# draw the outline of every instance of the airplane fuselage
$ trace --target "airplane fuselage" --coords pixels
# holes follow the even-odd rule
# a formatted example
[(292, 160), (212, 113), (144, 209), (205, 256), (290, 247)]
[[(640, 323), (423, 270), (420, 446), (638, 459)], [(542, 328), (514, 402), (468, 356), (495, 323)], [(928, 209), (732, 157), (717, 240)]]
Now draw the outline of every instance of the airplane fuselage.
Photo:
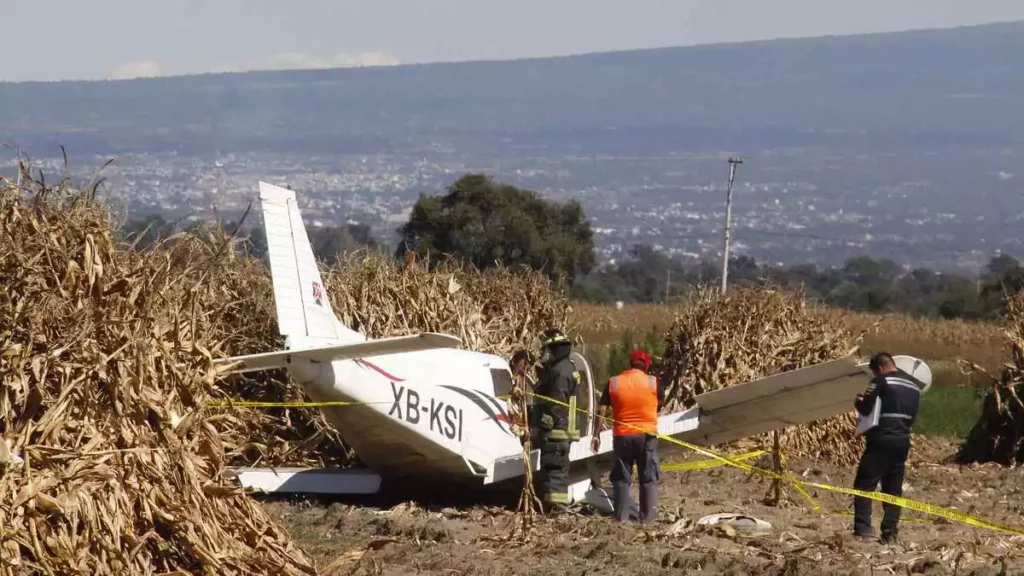
[(507, 361), (495, 355), (458, 349), (436, 349), (394, 354), (372, 358), (318, 363), (295, 358), (289, 366), (290, 372), (315, 402), (352, 402), (347, 406), (329, 406), (322, 408), (325, 416), (366, 464), (383, 475), (428, 474), (483, 476), (489, 464), (497, 459), (522, 453), (521, 443), (510, 426), (507, 402), (499, 397), (508, 394), (513, 382)]

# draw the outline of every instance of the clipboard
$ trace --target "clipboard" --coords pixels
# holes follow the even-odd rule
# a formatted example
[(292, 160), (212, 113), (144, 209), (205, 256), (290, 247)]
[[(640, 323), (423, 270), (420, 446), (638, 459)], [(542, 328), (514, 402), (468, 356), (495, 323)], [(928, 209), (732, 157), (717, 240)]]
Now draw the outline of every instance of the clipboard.
[(871, 429), (877, 426), (880, 416), (881, 402), (881, 398), (876, 398), (871, 412), (867, 417), (857, 412), (857, 425), (855, 433), (857, 436), (861, 436)]

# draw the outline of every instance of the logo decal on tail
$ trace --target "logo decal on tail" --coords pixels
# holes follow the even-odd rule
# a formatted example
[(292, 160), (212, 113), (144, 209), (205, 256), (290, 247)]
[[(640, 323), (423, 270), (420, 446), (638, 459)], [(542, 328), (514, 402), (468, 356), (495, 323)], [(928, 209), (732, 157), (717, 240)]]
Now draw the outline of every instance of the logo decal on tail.
[(388, 379), (397, 382), (404, 382), (404, 379), (393, 375), (377, 366), (376, 365), (362, 359), (354, 359), (355, 363), (364, 369), (369, 368)]
[(319, 306), (323, 306), (322, 300), (323, 296), (323, 291), (321, 286), (318, 282), (314, 281), (312, 284), (312, 292), (315, 303)]

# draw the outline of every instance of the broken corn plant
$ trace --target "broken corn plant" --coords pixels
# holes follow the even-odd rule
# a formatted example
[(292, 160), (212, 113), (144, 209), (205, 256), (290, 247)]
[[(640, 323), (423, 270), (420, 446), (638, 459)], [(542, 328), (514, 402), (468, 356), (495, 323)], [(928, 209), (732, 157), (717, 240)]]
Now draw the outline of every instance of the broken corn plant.
[[(691, 293), (677, 310), (674, 323), (666, 335), (664, 356), (659, 376), (666, 386), (666, 411), (692, 406), (696, 395), (775, 374), (855, 354), (863, 334), (855, 336), (827, 311), (808, 304), (803, 294), (763, 288), (738, 288), (723, 295), (717, 290), (706, 286)], [(781, 449), (789, 456), (806, 456), (839, 464), (852, 464), (859, 458), (860, 442), (854, 433), (856, 427), (852, 413), (788, 429), (781, 434)], [(769, 443), (769, 434), (761, 437), (763, 444)]]

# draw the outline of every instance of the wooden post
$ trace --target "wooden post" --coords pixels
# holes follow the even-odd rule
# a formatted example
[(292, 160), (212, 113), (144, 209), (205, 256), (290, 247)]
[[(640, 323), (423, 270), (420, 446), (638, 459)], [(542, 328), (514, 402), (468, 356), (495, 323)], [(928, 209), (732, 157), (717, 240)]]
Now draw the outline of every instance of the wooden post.
[[(772, 431), (773, 443), (772, 451), (773, 471), (780, 476), (783, 472), (783, 466), (779, 431)], [(771, 506), (779, 506), (782, 501), (782, 480), (778, 478), (774, 478), (769, 489), (769, 495), (766, 496), (765, 503)]]

